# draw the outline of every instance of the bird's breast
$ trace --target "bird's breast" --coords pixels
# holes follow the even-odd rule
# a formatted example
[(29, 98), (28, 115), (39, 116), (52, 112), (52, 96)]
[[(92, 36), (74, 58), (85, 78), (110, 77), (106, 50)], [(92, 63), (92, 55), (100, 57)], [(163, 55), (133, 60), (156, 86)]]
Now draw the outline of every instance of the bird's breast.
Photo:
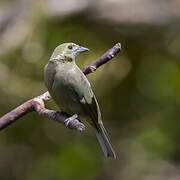
[(54, 81), (51, 89), (50, 92), (51, 95), (54, 100), (60, 108), (62, 110), (70, 114), (81, 113), (83, 113), (83, 110), (81, 106), (80, 99), (82, 98), (80, 94), (77, 91), (78, 88), (77, 87), (81, 86), (80, 83), (82, 83), (82, 79), (81, 75), (77, 72), (75, 68), (58, 68), (58, 69), (54, 78)]

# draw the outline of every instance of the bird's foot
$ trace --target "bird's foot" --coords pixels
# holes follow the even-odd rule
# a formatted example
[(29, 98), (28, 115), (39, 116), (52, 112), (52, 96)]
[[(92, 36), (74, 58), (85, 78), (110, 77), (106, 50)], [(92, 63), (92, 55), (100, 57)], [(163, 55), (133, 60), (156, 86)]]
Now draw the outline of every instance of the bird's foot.
[(78, 116), (79, 115), (75, 114), (74, 115), (66, 119), (65, 119), (64, 123), (65, 122), (66, 127), (67, 127), (69, 123), (77, 118)]
[(85, 130), (85, 125), (78, 120), (77, 121), (78, 114), (74, 114), (74, 115), (66, 119), (65, 118), (64, 124), (65, 122), (66, 127), (68, 127), (72, 129), (76, 129), (80, 131), (80, 132), (84, 130)]

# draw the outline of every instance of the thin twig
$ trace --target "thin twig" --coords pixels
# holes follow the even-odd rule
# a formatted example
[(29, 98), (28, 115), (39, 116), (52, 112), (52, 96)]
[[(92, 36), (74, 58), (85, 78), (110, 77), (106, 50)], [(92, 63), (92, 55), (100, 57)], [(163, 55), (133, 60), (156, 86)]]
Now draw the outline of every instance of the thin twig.
[(100, 57), (88, 65), (83, 68), (82, 69), (83, 73), (86, 75), (90, 73), (95, 72), (97, 68), (106, 63), (113, 58), (114, 58), (115, 55), (121, 51), (121, 45), (122, 44), (118, 43), (110, 49)]
[[(27, 101), (13, 110), (4, 115), (4, 116), (0, 118), (0, 130), (4, 129), (5, 128), (16, 120), (28, 113), (34, 111), (36, 111), (39, 115), (43, 117), (47, 117), (57, 121), (57, 122), (64, 123), (65, 125), (65, 120), (70, 117), (67, 114), (63, 112), (51, 110), (45, 108), (45, 102), (51, 99), (51, 97), (48, 91), (43, 94), (37, 97), (31, 99)], [(118, 43), (110, 49), (104, 54), (100, 57), (82, 69), (83, 73), (86, 75), (90, 73), (95, 72), (97, 68), (104, 64), (113, 58), (117, 53), (121, 51), (121, 45), (122, 44)], [(84, 124), (83, 124), (76, 119), (78, 117), (74, 116), (73, 115), (74, 119), (73, 120), (69, 122), (68, 127), (72, 129), (77, 129), (75, 130), (83, 131), (85, 128)]]

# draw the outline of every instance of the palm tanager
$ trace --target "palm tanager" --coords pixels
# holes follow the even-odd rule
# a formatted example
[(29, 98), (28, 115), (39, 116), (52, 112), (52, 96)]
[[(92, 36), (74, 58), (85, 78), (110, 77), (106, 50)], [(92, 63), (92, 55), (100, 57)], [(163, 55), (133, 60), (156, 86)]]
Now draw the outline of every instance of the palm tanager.
[[(100, 145), (105, 157), (109, 157), (116, 158), (116, 156), (102, 122), (100, 109), (95, 96), (91, 88), (91, 86), (87, 78), (76, 64), (75, 60), (78, 55), (82, 52), (88, 51), (88, 48), (83, 47), (72, 43), (64, 43), (56, 47), (48, 63), (45, 67), (44, 75), (45, 77), (45, 84), (49, 92), (53, 99), (59, 107), (63, 111), (67, 113), (71, 116), (77, 114), (79, 119), (85, 119), (94, 127), (96, 131), (96, 135)], [(70, 118), (67, 118), (65, 123), (69, 124)]]

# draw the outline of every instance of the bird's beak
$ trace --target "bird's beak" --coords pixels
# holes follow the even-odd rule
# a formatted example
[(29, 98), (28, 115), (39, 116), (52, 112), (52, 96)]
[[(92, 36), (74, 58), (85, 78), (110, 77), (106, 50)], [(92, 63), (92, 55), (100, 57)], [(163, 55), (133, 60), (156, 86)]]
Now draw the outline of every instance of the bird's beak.
[(75, 54), (76, 56), (83, 52), (89, 51), (89, 49), (81, 46), (80, 46), (76, 49), (75, 50)]
[(89, 51), (89, 49), (85, 47), (79, 46), (78, 51), (79, 53), (87, 51)]

